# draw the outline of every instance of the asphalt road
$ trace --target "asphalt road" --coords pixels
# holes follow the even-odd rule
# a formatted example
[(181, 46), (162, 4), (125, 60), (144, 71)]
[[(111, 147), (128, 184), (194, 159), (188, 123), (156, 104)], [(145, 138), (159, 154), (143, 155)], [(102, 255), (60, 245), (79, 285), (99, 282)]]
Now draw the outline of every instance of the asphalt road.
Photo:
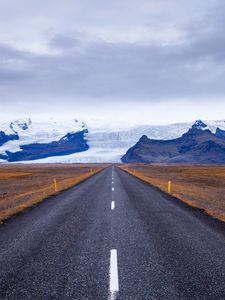
[(94, 300), (109, 299), (133, 299), (137, 300), (164, 299), (191, 299), (225, 299), (225, 225), (205, 215), (200, 211), (189, 207), (179, 201), (168, 196), (115, 167), (105, 170), (77, 186), (47, 200), (33, 208), (12, 218), (0, 226), (0, 299), (90, 299)]

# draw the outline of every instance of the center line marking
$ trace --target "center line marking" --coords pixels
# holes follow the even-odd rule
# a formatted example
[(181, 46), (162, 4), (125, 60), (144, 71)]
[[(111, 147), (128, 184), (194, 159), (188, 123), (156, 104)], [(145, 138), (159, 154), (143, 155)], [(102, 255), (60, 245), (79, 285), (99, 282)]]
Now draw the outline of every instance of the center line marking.
[(110, 284), (109, 282), (110, 295), (109, 300), (115, 300), (118, 292), (119, 292), (119, 287), (118, 270), (117, 255), (117, 251), (116, 249), (112, 249), (110, 255), (110, 269), (109, 274)]
[(112, 201), (111, 204), (111, 210), (114, 210), (115, 208), (115, 201)]
[(112, 187), (112, 191), (114, 191), (114, 187)]
[(114, 182), (115, 181), (112, 181), (112, 185)]

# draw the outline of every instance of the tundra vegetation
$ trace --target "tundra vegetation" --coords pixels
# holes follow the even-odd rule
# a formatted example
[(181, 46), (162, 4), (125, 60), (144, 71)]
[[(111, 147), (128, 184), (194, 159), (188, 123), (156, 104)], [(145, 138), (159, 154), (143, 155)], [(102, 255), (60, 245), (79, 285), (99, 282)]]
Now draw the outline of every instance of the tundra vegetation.
[[(2, 221), (13, 215), (30, 207), (59, 192), (69, 188), (79, 183), (100, 171), (108, 165), (101, 164), (46, 164), (18, 165), (0, 165), (0, 221)], [(56, 190), (54, 184), (54, 178), (56, 181)]]
[(194, 207), (202, 209), (208, 214), (225, 222), (225, 166), (214, 165), (148, 165), (142, 164), (127, 164), (120, 167), (135, 176), (167, 193), (168, 191), (168, 181), (171, 181), (171, 194), (186, 203)]

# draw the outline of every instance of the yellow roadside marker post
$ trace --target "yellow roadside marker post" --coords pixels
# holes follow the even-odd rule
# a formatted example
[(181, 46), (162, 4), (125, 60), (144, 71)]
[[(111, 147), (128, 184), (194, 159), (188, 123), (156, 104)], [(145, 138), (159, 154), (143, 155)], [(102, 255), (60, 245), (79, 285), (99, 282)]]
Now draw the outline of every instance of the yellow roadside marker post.
[(57, 182), (55, 177), (54, 180), (54, 191), (57, 192)]
[(90, 173), (93, 174), (93, 170), (91, 169), (90, 168)]
[(168, 192), (170, 195), (171, 191), (171, 181), (168, 181)]

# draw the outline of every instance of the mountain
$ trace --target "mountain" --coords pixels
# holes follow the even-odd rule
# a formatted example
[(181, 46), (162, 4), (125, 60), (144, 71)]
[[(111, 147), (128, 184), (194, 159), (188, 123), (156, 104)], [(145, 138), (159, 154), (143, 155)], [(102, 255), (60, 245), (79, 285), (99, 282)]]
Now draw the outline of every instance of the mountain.
[(216, 130), (216, 134), (215, 132), (216, 136), (223, 138), (225, 138), (225, 130), (220, 130), (222, 129), (218, 128)]
[(1, 131), (0, 132), (0, 146), (1, 146), (9, 141), (18, 140), (19, 140), (19, 137), (17, 133), (12, 134), (8, 134), (8, 136), (5, 132)]
[(139, 140), (134, 146), (130, 148), (122, 158), (122, 161), (126, 163), (135, 163), (139, 162), (144, 163), (187, 163), (194, 164), (198, 163), (211, 164), (218, 164), (225, 163), (225, 136), (223, 137), (218, 136), (207, 129), (206, 130), (198, 129), (198, 127), (193, 126), (188, 131), (179, 138), (170, 140), (153, 140), (144, 135)]
[(207, 128), (207, 124), (206, 124), (200, 120), (198, 120), (192, 125), (192, 129), (203, 129), (203, 130)]
[(85, 124), (77, 120), (67, 121), (57, 121), (52, 119), (45, 122), (32, 122), (30, 118), (26, 120), (18, 120), (1, 125), (5, 129), (0, 132), (0, 160), (3, 161), (13, 162), (24, 161), (34, 161), (40, 159), (51, 157), (58, 157), (85, 151), (89, 149), (86, 139), (86, 135), (88, 131)]
[(26, 145), (20, 146), (20, 151), (14, 152), (6, 151), (4, 155), (0, 155), (0, 159), (6, 160), (9, 162), (26, 161), (35, 160), (51, 156), (57, 156), (68, 155), (70, 154), (88, 150), (89, 146), (88, 146), (84, 136), (87, 131), (83, 130), (84, 131), (79, 131), (75, 133), (69, 133), (63, 137), (59, 141), (55, 141), (48, 143), (37, 143)]
[[(193, 123), (181, 123), (162, 125), (140, 125), (111, 122), (112, 123), (103, 122), (96, 120), (89, 120), (85, 122), (89, 132), (86, 135), (87, 144), (89, 145), (89, 150), (65, 156), (55, 157), (50, 157), (35, 161), (41, 163), (47, 162), (48, 163), (61, 162), (65, 163), (80, 162), (84, 163), (89, 162), (105, 162), (120, 163), (122, 157), (126, 151), (136, 143), (143, 134), (149, 137), (149, 138), (167, 140), (177, 138), (186, 132), (192, 127)], [(225, 120), (220, 121), (201, 121), (207, 125), (204, 129), (209, 129), (213, 132), (215, 132), (217, 128), (225, 129)], [(200, 120), (195, 121), (199, 123)]]
[[(213, 133), (219, 132), (217, 128), (225, 132), (225, 121), (204, 121), (198, 120), (194, 123), (180, 123), (164, 125), (140, 125), (92, 120), (84, 121), (75, 119), (61, 119), (49, 118), (41, 120), (36, 118), (28, 119), (11, 120), (4, 122), (0, 121), (0, 162), (19, 162), (50, 163), (71, 163), (75, 162), (79, 163), (94, 162), (121, 162), (121, 157), (139, 140), (141, 136), (146, 135), (148, 138), (160, 140), (168, 140), (175, 139), (180, 137), (191, 128), (200, 128), (204, 130), (210, 129)], [(64, 143), (62, 141), (71, 135), (71, 139)]]

